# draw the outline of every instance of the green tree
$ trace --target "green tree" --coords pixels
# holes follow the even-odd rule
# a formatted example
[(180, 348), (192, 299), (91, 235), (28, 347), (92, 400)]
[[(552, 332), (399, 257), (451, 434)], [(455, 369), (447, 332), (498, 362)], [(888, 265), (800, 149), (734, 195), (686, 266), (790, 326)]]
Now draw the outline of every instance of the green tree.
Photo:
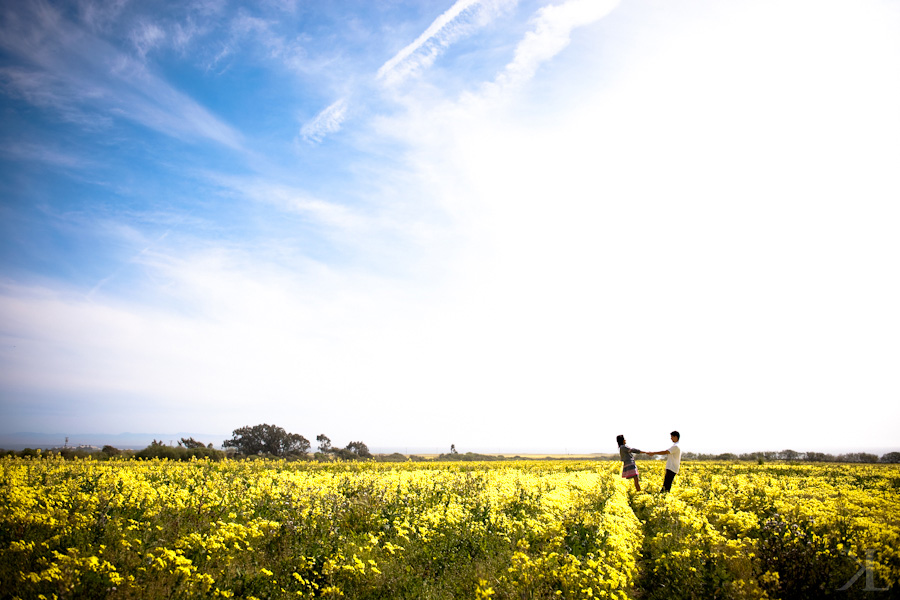
[(331, 440), (324, 434), (320, 434), (315, 438), (319, 444), (318, 448), (321, 453), (327, 454), (333, 451)]
[(346, 449), (361, 458), (371, 458), (372, 456), (366, 444), (361, 441), (351, 441), (346, 447)]
[(813, 451), (807, 451), (806, 454), (806, 460), (812, 462), (835, 462), (835, 457), (831, 454)]
[(880, 462), (885, 463), (900, 463), (900, 452), (890, 452), (885, 454), (881, 457)]
[(372, 458), (373, 456), (370, 452), (366, 444), (360, 441), (352, 441), (344, 448), (331, 448), (329, 451), (329, 456), (344, 461), (353, 461), (366, 458)]
[(206, 448), (206, 445), (201, 442), (196, 440), (192, 437), (188, 438), (181, 438), (178, 445), (189, 449), (200, 448)]
[(789, 449), (785, 449), (780, 452), (780, 457), (784, 460), (792, 461), (800, 459), (800, 454), (793, 450)]
[(234, 430), (232, 439), (223, 441), (223, 448), (234, 448), (240, 455), (253, 455), (270, 454), (275, 456), (306, 455), (310, 447), (310, 442), (301, 435), (287, 432), (283, 428), (273, 425), (262, 424), (242, 427)]
[(855, 453), (848, 453), (839, 455), (837, 459), (841, 462), (860, 463), (877, 463), (879, 459), (878, 455), (862, 452)]
[(136, 453), (135, 456), (139, 458), (148, 459), (156, 458), (160, 459), (177, 460), (182, 460), (185, 452), (184, 448), (178, 448), (166, 445), (163, 441), (154, 439), (151, 444)]

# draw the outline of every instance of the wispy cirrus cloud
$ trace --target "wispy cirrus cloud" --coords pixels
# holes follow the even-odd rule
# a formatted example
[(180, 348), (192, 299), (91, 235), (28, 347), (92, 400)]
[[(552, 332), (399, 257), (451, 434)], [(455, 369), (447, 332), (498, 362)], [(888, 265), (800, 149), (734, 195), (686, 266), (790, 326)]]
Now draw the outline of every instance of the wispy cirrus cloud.
[(314, 222), (317, 226), (332, 230), (336, 230), (358, 234), (361, 230), (371, 228), (367, 223), (370, 219), (359, 210), (351, 209), (336, 202), (317, 197), (307, 191), (283, 181), (279, 181), (277, 177), (268, 178), (254, 175), (245, 177), (219, 173), (206, 173), (206, 177), (222, 189), (223, 193), (274, 208), (283, 213), (292, 213)]
[[(417, 145), (426, 143), (429, 138), (439, 139), (441, 134), (437, 133), (447, 127), (456, 128), (464, 122), (468, 123), (483, 118), (486, 113), (528, 95), (521, 88), (537, 75), (540, 68), (566, 49), (575, 30), (595, 23), (612, 13), (619, 4), (619, 0), (570, 0), (561, 4), (546, 5), (535, 12), (528, 22), (527, 30), (519, 32), (512, 59), (496, 70), (494, 76), (480, 81), (473, 81), (469, 89), (456, 98), (443, 98), (437, 102), (427, 95), (423, 101), (413, 98), (408, 99), (407, 110), (395, 115), (386, 115), (378, 118), (376, 124), (380, 133)], [(444, 19), (438, 19), (429, 29), (437, 31)], [(426, 43), (417, 41), (409, 46), (413, 53), (418, 51), (414, 46)], [(382, 69), (392, 65), (390, 60)], [(403, 51), (394, 58), (401, 57)]]
[(5, 144), (0, 150), (0, 154), (16, 160), (31, 161), (37, 161), (55, 167), (67, 169), (83, 168), (93, 165), (94, 161), (83, 156), (64, 151), (50, 146), (31, 142)]
[[(24, 46), (7, 65), (4, 90), (69, 118), (128, 119), (192, 142), (190, 148), (147, 167), (145, 201), (136, 201), (133, 173), (108, 178), (122, 193), (101, 189), (41, 211), (42, 226), (22, 234), (6, 221), (5, 237), (66, 241), (64, 250), (43, 255), (40, 265), (64, 261), (68, 274), (22, 278), (10, 268), (0, 275), (0, 410), (3, 427), (132, 430), (135, 422), (166, 428), (203, 419), (215, 431), (262, 421), (362, 437), (370, 444), (446, 440), (478, 449), (486, 444), (592, 444), (617, 432), (589, 417), (573, 425), (570, 414), (601, 415), (603, 402), (623, 400), (654, 407), (633, 434), (648, 437), (673, 428), (661, 406), (675, 402), (687, 407), (696, 449), (734, 451), (735, 434), (706, 419), (726, 397), (762, 406), (738, 432), (768, 431), (768, 444), (782, 435), (813, 448), (824, 435), (894, 445), (896, 409), (900, 289), (890, 274), (898, 254), (898, 82), (897, 8), (873, 0), (887, 16), (825, 3), (742, 0), (712, 12), (695, 3), (633, 3), (624, 19), (593, 27), (615, 3), (566, 0), (522, 3), (522, 12), (475, 29), (504, 3), (445, 1), (441, 10), (377, 58), (394, 32), (420, 20), (421, 3), (406, 2), (401, 13), (356, 3), (374, 40), (347, 45), (346, 22), (318, 12), (330, 3), (303, 3), (296, 33), (272, 14), (239, 2), (206, 21), (192, 13), (210, 36), (185, 39), (184, 63), (199, 62), (228, 47), (227, 77), (200, 76), (185, 87), (210, 97), (233, 92), (235, 105), (261, 107), (255, 154), (218, 153), (214, 120), (205, 133), (188, 109), (197, 104), (153, 73), (153, 58), (177, 46), (169, 17), (158, 5), (147, 18), (170, 36), (141, 62), (131, 41), (133, 2), (114, 30), (71, 27), (57, 13), (8, 5), (0, 10), (50, 21), (52, 28), (16, 38), (15, 27), (1, 33)], [(93, 129), (79, 138), (63, 127), (1, 150), (11, 174), (24, 163), (47, 179), (78, 166), (59, 152), (108, 140)], [(820, 410), (811, 422), (797, 398), (818, 398), (837, 407), (848, 398), (866, 398), (885, 419), (852, 427)], [(305, 80), (258, 77), (303, 42), (313, 59), (334, 58), (336, 68)], [(24, 176), (21, 193), (8, 195), (4, 211), (47, 201)], [(123, 127), (114, 149), (158, 142), (150, 130)], [(552, 401), (565, 408), (541, 419), (509, 410), (509, 400), (536, 406)], [(350, 128), (350, 120), (369, 129), (319, 148), (313, 140)], [(767, 427), (768, 414), (783, 411), (805, 430)], [(291, 118), (301, 106), (312, 115), (339, 97), (305, 125)], [(459, 55), (447, 49), (473, 31)], [(269, 100), (286, 98), (280, 117)], [(316, 107), (324, 89), (340, 90)], [(23, 130), (45, 124), (10, 121)]]
[(155, 23), (149, 22), (143, 22), (136, 29), (132, 31), (132, 41), (139, 55), (143, 58), (153, 49), (160, 46), (167, 38), (166, 34), (160, 26)]
[(619, 4), (619, 0), (572, 0), (562, 4), (545, 6), (539, 10), (533, 21), (534, 25), (517, 46), (514, 58), (498, 76), (495, 81), (502, 89), (518, 85), (532, 78), (540, 65), (554, 57), (570, 44), (572, 30), (599, 21), (612, 12)]
[(83, 0), (79, 3), (80, 15), (82, 20), (89, 29), (96, 32), (105, 29), (112, 23), (119, 18), (129, 0), (112, 0), (99, 2), (91, 0)]
[[(228, 71), (233, 61), (240, 60), (242, 54), (246, 53), (278, 68), (282, 68), (295, 73), (305, 73), (320, 68), (321, 63), (310, 59), (301, 37), (284, 32), (289, 29), (275, 15), (259, 16), (242, 11), (222, 27), (227, 31), (227, 35), (217, 43), (215, 53), (203, 60), (206, 70)], [(189, 19), (186, 25), (178, 25), (175, 33), (190, 36), (204, 32)], [(172, 43), (177, 43), (180, 39), (175, 37)], [(277, 6), (273, 10), (280, 10)]]
[(302, 127), (300, 134), (305, 141), (312, 143), (319, 143), (328, 135), (336, 132), (340, 130), (341, 126), (347, 115), (347, 102), (346, 98), (341, 98), (330, 105), (319, 113), (309, 122)]
[[(376, 80), (390, 86), (398, 84), (415, 74), (430, 67), (441, 53), (455, 42), (486, 25), (500, 14), (516, 4), (518, 0), (457, 0), (452, 6), (434, 20), (425, 31), (381, 66), (376, 73)], [(323, 110), (312, 120), (302, 127), (301, 136), (306, 142), (319, 143), (327, 136), (339, 130), (347, 114), (348, 102), (346, 97), (338, 100)]]
[[(283, 217), (293, 216), (342, 250), (366, 252), (377, 246), (387, 252), (392, 252), (389, 247), (408, 247), (431, 242), (447, 233), (443, 213), (431, 206), (416, 205), (413, 199), (422, 192), (410, 192), (420, 184), (407, 176), (400, 181), (390, 181), (389, 174), (382, 174), (377, 185), (390, 189), (402, 188), (408, 191), (406, 195), (389, 192), (376, 192), (370, 188), (376, 183), (371, 181), (365, 199), (354, 203), (317, 195), (298, 185), (294, 185), (276, 176), (240, 176), (218, 173), (206, 173), (206, 177), (221, 189), (223, 194), (245, 200), (273, 209)], [(286, 247), (294, 243), (285, 239), (281, 244)], [(286, 234), (296, 237), (289, 227)], [(280, 234), (268, 233), (273, 237)]]
[(488, 22), (508, 7), (515, 4), (517, 0), (458, 0), (450, 8), (443, 13), (418, 37), (381, 66), (377, 73), (377, 78), (389, 84), (397, 84), (413, 74), (432, 65), (441, 52), (453, 43)]
[[(119, 116), (172, 137), (192, 141), (207, 140), (237, 149), (242, 143), (242, 135), (191, 98), (148, 70), (142, 63), (64, 17), (50, 5), (23, 3), (9, 9), (0, 30), (0, 47), (21, 59), (21, 66), (3, 72), (5, 91), (43, 108), (53, 110), (61, 120), (100, 126)], [(163, 35), (157, 26), (149, 25), (133, 41), (146, 53)]]
[(108, 114), (92, 110), (76, 98), (85, 97), (99, 97), (102, 92), (83, 81), (73, 81), (50, 72), (16, 67), (0, 68), (0, 91), (10, 97), (18, 98), (35, 107), (47, 110), (61, 121), (75, 124), (86, 130), (96, 130), (105, 128), (112, 124), (113, 118)]

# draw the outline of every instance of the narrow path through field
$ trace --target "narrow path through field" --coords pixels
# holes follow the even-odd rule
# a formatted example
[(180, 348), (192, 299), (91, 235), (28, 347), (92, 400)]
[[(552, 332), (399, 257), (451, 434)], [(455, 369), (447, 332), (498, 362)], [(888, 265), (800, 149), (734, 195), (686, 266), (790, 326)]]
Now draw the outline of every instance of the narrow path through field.
[(645, 600), (653, 597), (657, 587), (653, 573), (652, 561), (646, 541), (647, 537), (651, 532), (647, 531), (649, 527), (647, 519), (648, 513), (647, 506), (634, 500), (654, 493), (645, 490), (638, 492), (630, 489), (627, 494), (629, 505), (641, 525), (644, 541), (641, 548), (641, 555), (637, 561), (637, 574), (635, 579), (634, 588), (631, 595), (634, 600)]

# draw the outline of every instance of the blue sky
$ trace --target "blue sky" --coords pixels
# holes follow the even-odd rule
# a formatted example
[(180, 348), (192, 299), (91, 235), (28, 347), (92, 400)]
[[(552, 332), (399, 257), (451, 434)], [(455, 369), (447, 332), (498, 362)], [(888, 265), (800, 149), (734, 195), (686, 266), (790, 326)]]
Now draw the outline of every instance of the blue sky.
[(516, 451), (609, 451), (618, 432), (638, 446), (664, 446), (673, 427), (682, 431), (684, 447), (698, 451), (898, 449), (900, 413), (900, 236), (900, 4), (893, 1), (825, 2), (604, 1), (308, 2), (297, 1), (80, 2), (6, 2), (0, 9), (0, 403), (2, 432), (227, 432), (264, 421), (313, 438), (324, 431), (338, 446), (360, 438), (373, 447)]

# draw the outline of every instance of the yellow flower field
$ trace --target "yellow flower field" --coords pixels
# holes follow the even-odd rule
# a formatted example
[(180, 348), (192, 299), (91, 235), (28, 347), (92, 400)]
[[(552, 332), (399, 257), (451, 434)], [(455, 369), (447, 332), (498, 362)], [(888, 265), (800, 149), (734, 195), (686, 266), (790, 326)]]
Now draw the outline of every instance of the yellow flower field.
[(327, 464), (273, 461), (65, 461), (53, 457), (40, 459), (0, 458), (0, 598), (17, 598), (511, 598), (892, 598), (900, 587), (900, 467), (893, 465), (763, 465), (735, 463), (684, 463), (670, 495), (658, 494), (663, 474), (660, 462), (641, 462), (644, 493), (619, 477), (621, 465), (615, 462), (529, 461), (478, 463), (361, 463)]

